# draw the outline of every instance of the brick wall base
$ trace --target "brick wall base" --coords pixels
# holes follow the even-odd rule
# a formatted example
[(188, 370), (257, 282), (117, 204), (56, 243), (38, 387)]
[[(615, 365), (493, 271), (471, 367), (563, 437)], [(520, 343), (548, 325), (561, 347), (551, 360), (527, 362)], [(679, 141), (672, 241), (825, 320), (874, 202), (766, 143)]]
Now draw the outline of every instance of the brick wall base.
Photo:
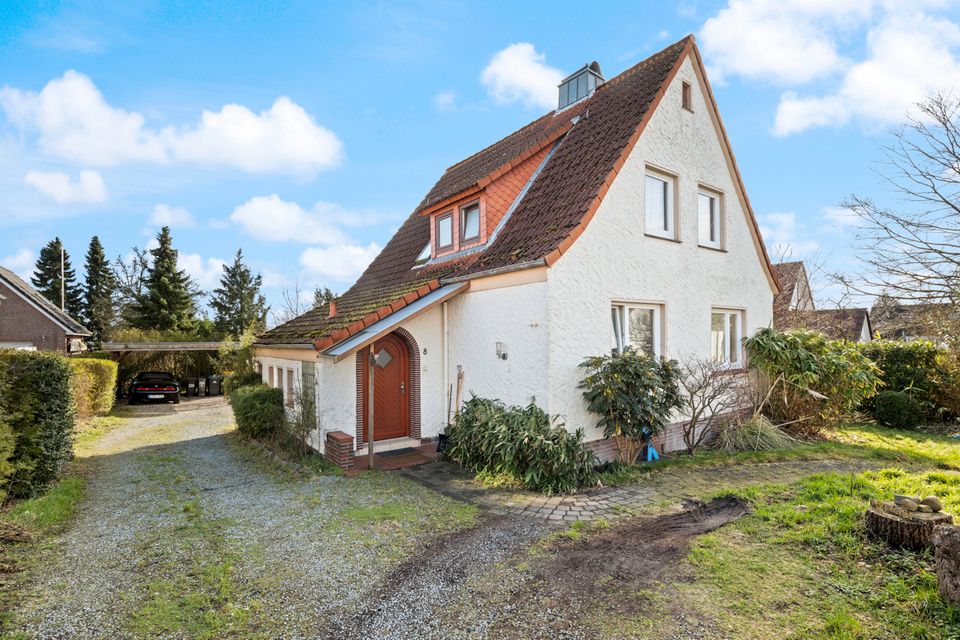
[[(653, 438), (653, 443), (659, 453), (667, 453), (687, 450), (683, 438), (683, 422), (677, 422), (667, 426), (661, 434)], [(616, 459), (618, 452), (615, 440), (611, 439), (600, 439), (584, 443), (586, 448), (594, 452), (599, 462), (608, 462)], [(715, 438), (715, 434), (710, 433), (704, 439), (703, 444), (707, 444)]]
[(346, 470), (353, 468), (355, 459), (353, 437), (341, 431), (334, 431), (326, 433), (326, 438), (324, 456), (339, 468)]

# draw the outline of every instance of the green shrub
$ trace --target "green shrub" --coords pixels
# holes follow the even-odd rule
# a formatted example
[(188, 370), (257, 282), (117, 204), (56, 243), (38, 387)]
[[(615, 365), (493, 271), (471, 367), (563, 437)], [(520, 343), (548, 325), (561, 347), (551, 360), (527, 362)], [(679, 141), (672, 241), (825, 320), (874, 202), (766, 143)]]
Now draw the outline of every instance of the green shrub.
[(681, 372), (676, 361), (655, 359), (628, 348), (621, 353), (588, 358), (579, 366), (588, 371), (579, 385), (587, 402), (588, 410), (600, 417), (596, 425), (602, 429), (605, 438), (615, 438), (621, 462), (629, 464), (634, 463), (645, 442), (663, 431), (673, 411), (685, 406), (680, 387)]
[(742, 421), (733, 421), (720, 430), (715, 444), (716, 448), (726, 452), (747, 451), (765, 451), (789, 448), (796, 445), (797, 441), (762, 415), (757, 415)]
[(239, 432), (250, 437), (265, 437), (277, 435), (283, 432), (286, 418), (284, 407), (283, 393), (281, 389), (273, 388), (262, 384), (258, 385), (246, 386), (234, 390), (229, 399)]
[[(923, 413), (931, 416), (935, 409), (939, 380), (941, 376), (941, 359), (945, 351), (930, 341), (919, 340), (913, 341), (877, 340), (860, 346), (865, 355), (878, 365), (880, 372), (880, 380), (885, 391), (906, 391), (926, 409)], [(870, 410), (872, 405), (869, 399), (864, 404), (865, 409)]]
[(116, 362), (109, 360), (86, 358), (72, 358), (68, 360), (72, 371), (71, 388), (79, 421), (84, 421), (94, 416), (107, 414), (112, 409), (116, 393), (118, 366)]
[(886, 426), (901, 429), (914, 429), (920, 422), (923, 415), (922, 404), (908, 392), (902, 391), (882, 391), (873, 398), (872, 409), (872, 415), (877, 422)]
[(464, 404), (454, 423), (448, 430), (448, 446), (446, 454), (449, 458), (470, 469), (485, 476), (509, 475), (530, 489), (546, 493), (569, 492), (596, 482), (594, 468), (596, 461), (593, 453), (583, 447), (583, 430), (571, 433), (560, 423), (552, 419), (533, 403), (526, 407), (507, 407), (500, 401), (473, 397)]
[(16, 439), (11, 422), (13, 417), (6, 407), (5, 398), (9, 397), (11, 385), (8, 369), (8, 363), (0, 357), (0, 506), (4, 503), (7, 496), (7, 483), (15, 468), (11, 460), (15, 450)]
[(940, 371), (933, 400), (942, 419), (952, 420), (960, 419), (960, 352), (956, 349), (949, 349), (943, 351), (938, 361)]
[(242, 387), (263, 384), (261, 375), (255, 371), (232, 374), (225, 377), (223, 381), (223, 387), (224, 395), (229, 396), (233, 392)]
[(805, 437), (817, 434), (821, 429), (836, 427), (853, 414), (863, 401), (876, 393), (879, 382), (879, 369), (854, 343), (828, 339), (819, 332), (800, 330), (780, 332), (767, 328), (760, 330), (745, 342), (751, 368), (754, 372), (765, 400), (764, 412), (773, 422), (785, 427), (794, 435)]
[(8, 497), (25, 498), (35, 496), (57, 478), (72, 455), (72, 440), (75, 423), (75, 409), (70, 387), (71, 370), (66, 358), (53, 353), (6, 350), (0, 350), (0, 360), (5, 370), (7, 388), (0, 396), (0, 414), (10, 427), (15, 439), (14, 451), (9, 460), (13, 467), (5, 484)]

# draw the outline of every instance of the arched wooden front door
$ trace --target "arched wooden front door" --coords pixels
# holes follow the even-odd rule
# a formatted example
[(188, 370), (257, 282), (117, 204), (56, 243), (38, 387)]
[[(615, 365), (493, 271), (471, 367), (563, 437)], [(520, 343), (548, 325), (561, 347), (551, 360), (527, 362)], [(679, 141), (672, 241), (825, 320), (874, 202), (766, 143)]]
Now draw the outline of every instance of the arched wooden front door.
[[(384, 367), (377, 367), (374, 373), (374, 440), (378, 441), (409, 436), (410, 425), (409, 394), (410, 386), (409, 353), (405, 340), (394, 334), (388, 334), (372, 345), (374, 354), (384, 352), (389, 355), (389, 363)], [(364, 396), (364, 437), (368, 432), (368, 399)], [(368, 370), (364, 370), (363, 381), (369, 380)], [(364, 366), (369, 366), (368, 358)]]

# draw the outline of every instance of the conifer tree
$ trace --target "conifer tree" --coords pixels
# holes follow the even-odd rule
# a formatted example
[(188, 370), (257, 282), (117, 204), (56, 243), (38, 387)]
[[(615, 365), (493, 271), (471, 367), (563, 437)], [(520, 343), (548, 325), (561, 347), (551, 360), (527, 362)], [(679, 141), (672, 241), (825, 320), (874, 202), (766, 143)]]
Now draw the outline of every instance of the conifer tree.
[(224, 335), (240, 336), (250, 327), (255, 333), (264, 329), (268, 310), (264, 296), (260, 293), (262, 278), (259, 274), (254, 276), (242, 260), (242, 250), (238, 250), (232, 265), (224, 265), (220, 286), (213, 291), (209, 302), (215, 316), (214, 320), (217, 331)]
[(196, 310), (195, 299), (200, 293), (186, 272), (177, 268), (178, 252), (172, 247), (172, 239), (169, 227), (164, 226), (157, 236), (158, 246), (150, 251), (152, 262), (145, 277), (145, 290), (134, 305), (132, 316), (133, 325), (137, 328), (147, 330), (172, 331), (191, 331), (195, 326), (195, 316)]
[(106, 258), (103, 246), (97, 236), (93, 236), (86, 255), (85, 270), (85, 284), (83, 294), (83, 318), (85, 325), (92, 333), (92, 341), (98, 345), (102, 343), (106, 334), (113, 324), (116, 313), (114, 294), (118, 283), (109, 262)]
[(336, 299), (336, 294), (328, 287), (324, 287), (316, 286), (314, 293), (314, 308), (320, 307)]
[[(63, 246), (58, 236), (41, 249), (31, 281), (35, 289), (57, 307), (61, 309), (61, 293), (65, 294), (63, 308), (67, 314), (74, 318), (80, 318), (82, 311), (82, 291), (76, 280), (76, 275), (71, 264), (69, 254), (64, 250), (63, 255), (63, 261), (61, 265), (61, 252)], [(61, 275), (61, 266), (63, 270)]]

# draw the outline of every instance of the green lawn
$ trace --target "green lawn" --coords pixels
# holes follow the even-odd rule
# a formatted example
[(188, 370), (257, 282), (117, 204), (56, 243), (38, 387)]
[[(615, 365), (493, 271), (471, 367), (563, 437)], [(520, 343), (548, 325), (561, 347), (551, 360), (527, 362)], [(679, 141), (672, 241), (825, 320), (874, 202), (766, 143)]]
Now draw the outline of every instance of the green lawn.
[(865, 535), (863, 516), (871, 500), (890, 499), (894, 493), (939, 496), (949, 512), (960, 513), (960, 440), (921, 432), (904, 432), (861, 423), (842, 429), (824, 441), (771, 452), (727, 454), (713, 452), (669, 458), (662, 464), (630, 469), (605, 478), (611, 483), (636, 481), (640, 475), (675, 466), (731, 464), (827, 458), (877, 462), (887, 468), (855, 474), (831, 473), (814, 475), (791, 484), (763, 485), (717, 493), (739, 495), (750, 503), (752, 512), (742, 519), (695, 540), (681, 573), (689, 577), (653, 588), (643, 617), (609, 617), (603, 627), (617, 637), (626, 630), (644, 628), (645, 637), (672, 638), (669, 624), (660, 632), (643, 625), (644, 620), (669, 618), (680, 602), (687, 618), (707, 620), (719, 637), (753, 640), (776, 638), (787, 640), (838, 638), (848, 640), (960, 639), (960, 609), (948, 607), (939, 597), (931, 552), (895, 551)]
[(770, 451), (726, 453), (704, 449), (692, 456), (681, 452), (665, 456), (659, 463), (643, 464), (603, 474), (602, 481), (606, 486), (628, 484), (648, 474), (664, 468), (683, 466), (718, 466), (748, 463), (824, 459), (875, 461), (886, 465), (915, 466), (960, 470), (960, 441), (946, 436), (920, 432), (899, 431), (869, 424), (857, 424), (840, 429), (823, 440), (814, 442), (800, 442), (796, 447)]

